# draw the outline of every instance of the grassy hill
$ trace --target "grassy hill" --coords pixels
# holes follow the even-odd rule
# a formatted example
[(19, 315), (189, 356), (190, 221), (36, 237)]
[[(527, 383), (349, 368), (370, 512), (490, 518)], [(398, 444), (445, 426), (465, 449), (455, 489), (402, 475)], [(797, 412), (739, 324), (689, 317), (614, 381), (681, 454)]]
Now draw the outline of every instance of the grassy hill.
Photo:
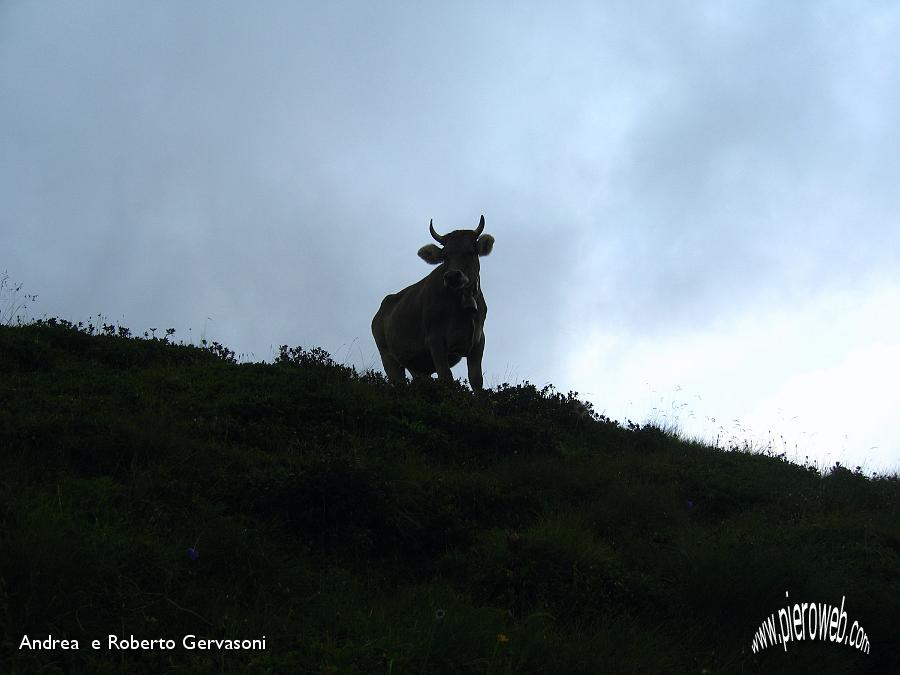
[[(276, 364), (239, 364), (221, 344), (204, 349), (127, 336), (127, 331), (50, 322), (0, 330), (0, 672), (371, 673), (681, 673), (900, 672), (900, 486), (896, 476), (872, 479), (838, 466), (826, 476), (774, 456), (722, 451), (682, 440), (651, 426), (622, 425), (596, 416), (574, 397), (529, 385), (501, 387), (478, 398), (459, 386), (395, 386), (334, 363), (323, 350), (283, 349)], [(795, 641), (753, 653), (751, 642), (764, 619), (795, 602), (841, 604), (852, 622), (858, 620), (870, 642), (870, 653), (827, 641)], [(265, 639), (265, 650), (186, 649), (185, 636), (236, 640)], [(107, 635), (140, 640), (172, 638), (174, 649), (109, 649)], [(79, 650), (19, 649), (23, 636), (78, 640)]]

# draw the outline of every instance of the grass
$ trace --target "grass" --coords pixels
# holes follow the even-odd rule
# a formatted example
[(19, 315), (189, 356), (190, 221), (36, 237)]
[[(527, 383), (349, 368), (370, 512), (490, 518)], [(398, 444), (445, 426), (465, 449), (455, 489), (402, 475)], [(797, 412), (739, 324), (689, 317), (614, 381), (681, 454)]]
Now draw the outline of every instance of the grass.
[[(868, 477), (838, 466), (826, 475), (775, 456), (710, 448), (654, 426), (622, 425), (598, 416), (576, 397), (529, 385), (501, 386), (477, 398), (460, 386), (390, 386), (378, 375), (340, 366), (325, 351), (282, 348), (275, 364), (235, 363), (234, 353), (217, 343), (200, 348), (174, 344), (167, 338), (134, 339), (126, 329), (49, 320), (0, 330), (0, 670), (10, 673), (228, 672), (301, 673), (684, 673), (900, 672), (900, 487), (897, 476)], [(850, 621), (859, 620), (871, 642), (871, 654), (828, 642), (794, 643), (752, 654), (750, 640), (763, 619), (793, 601), (839, 603), (844, 595)], [(188, 651), (180, 643), (185, 634), (217, 639), (267, 638), (265, 651)], [(108, 634), (140, 639), (173, 638), (176, 649), (112, 651), (104, 648)], [(45, 651), (18, 649), (23, 636), (78, 639), (80, 649)]]
[(29, 305), (37, 299), (37, 294), (30, 294), (22, 292), (23, 284), (11, 282), (8, 272), (4, 270), (0, 275), (0, 325), (6, 326), (23, 323), (23, 317), (26, 313)]

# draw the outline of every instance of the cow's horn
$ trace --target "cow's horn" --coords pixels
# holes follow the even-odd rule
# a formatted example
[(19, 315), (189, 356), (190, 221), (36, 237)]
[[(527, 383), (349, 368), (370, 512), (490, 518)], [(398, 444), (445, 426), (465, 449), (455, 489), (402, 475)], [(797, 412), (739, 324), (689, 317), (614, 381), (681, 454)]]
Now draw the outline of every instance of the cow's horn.
[(444, 240), (442, 236), (436, 233), (433, 227), (433, 218), (429, 224), (430, 233), (435, 240), (443, 245), (444, 244)]
[(478, 226), (475, 231), (475, 233), (476, 237), (480, 236), (483, 230), (485, 225), (484, 216), (482, 215)]

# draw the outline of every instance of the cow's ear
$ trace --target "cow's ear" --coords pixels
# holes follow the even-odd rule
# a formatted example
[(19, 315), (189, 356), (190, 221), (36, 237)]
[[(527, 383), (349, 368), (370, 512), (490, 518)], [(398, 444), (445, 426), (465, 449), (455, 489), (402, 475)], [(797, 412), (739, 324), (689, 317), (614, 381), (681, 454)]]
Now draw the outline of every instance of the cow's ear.
[(476, 249), (479, 256), (488, 256), (492, 250), (494, 243), (494, 238), (489, 234), (484, 234), (478, 238), (476, 245)]
[(429, 264), (433, 265), (440, 264), (443, 260), (443, 252), (441, 248), (434, 244), (429, 244), (420, 248), (417, 255)]

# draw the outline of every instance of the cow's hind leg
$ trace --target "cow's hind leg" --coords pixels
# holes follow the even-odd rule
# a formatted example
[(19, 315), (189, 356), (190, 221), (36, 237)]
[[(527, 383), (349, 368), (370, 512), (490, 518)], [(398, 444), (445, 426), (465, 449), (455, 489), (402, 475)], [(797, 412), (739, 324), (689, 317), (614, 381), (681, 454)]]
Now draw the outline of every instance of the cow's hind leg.
[(405, 369), (401, 363), (382, 346), (376, 339), (376, 343), (380, 353), (384, 369), (388, 377), (389, 381), (396, 383), (406, 383), (406, 374)]
[(389, 380), (392, 382), (399, 383), (406, 382), (406, 375), (404, 367), (391, 355), (385, 352), (381, 352), (381, 356), (384, 368)]
[(388, 377), (389, 381), (396, 383), (406, 383), (406, 378), (405, 367), (389, 352), (383, 332), (380, 317), (377, 313), (372, 323), (372, 332), (383, 363), (384, 370)]

